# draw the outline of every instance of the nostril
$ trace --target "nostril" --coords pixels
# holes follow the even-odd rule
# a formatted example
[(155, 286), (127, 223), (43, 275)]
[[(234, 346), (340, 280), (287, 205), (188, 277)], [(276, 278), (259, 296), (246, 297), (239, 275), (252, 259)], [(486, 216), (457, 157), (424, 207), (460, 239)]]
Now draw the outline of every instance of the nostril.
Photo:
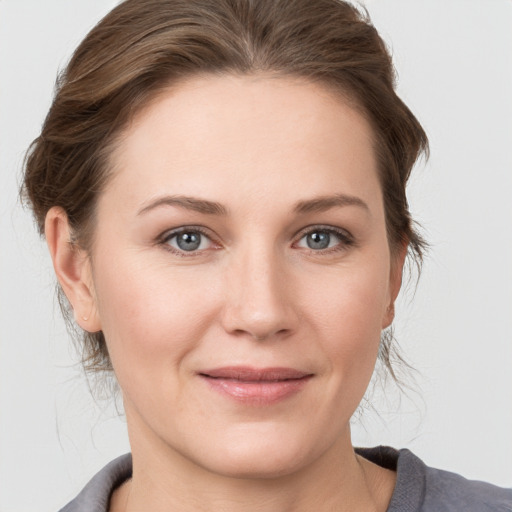
[(263, 329), (258, 332), (256, 332), (249, 330), (240, 329), (236, 329), (232, 331), (233, 335), (241, 337), (245, 336), (250, 337), (259, 342), (267, 341), (267, 340), (278, 337), (279, 338), (285, 337), (292, 331), (289, 329), (280, 329), (275, 331), (263, 332)]

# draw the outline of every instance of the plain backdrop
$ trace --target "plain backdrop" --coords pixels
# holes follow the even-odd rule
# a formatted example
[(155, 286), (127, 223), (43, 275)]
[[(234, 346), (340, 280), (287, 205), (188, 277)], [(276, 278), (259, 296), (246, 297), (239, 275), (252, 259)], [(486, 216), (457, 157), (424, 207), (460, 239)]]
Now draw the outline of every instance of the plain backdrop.
[[(512, 487), (512, 25), (511, 0), (367, 0), (366, 4), (375, 24), (393, 51), (401, 95), (423, 124), (430, 137), (432, 153), (429, 163), (418, 165), (409, 190), (412, 211), (432, 246), (415, 294), (413, 282), (398, 303), (396, 333), (404, 353), (418, 372), (416, 390), (400, 398), (392, 387), (383, 392), (376, 391), (371, 399), (372, 408), (354, 421), (354, 443), (360, 445), (389, 444), (414, 450), (427, 464)], [(128, 450), (124, 421), (109, 401), (93, 400), (69, 342), (54, 297), (54, 276), (45, 246), (36, 233), (30, 216), (20, 205), (16, 196), (23, 156), (28, 144), (36, 137), (51, 100), (55, 77), (83, 36), (116, 2), (109, 0), (0, 0), (0, 512), (52, 512), (74, 496), (90, 477), (111, 458)]]

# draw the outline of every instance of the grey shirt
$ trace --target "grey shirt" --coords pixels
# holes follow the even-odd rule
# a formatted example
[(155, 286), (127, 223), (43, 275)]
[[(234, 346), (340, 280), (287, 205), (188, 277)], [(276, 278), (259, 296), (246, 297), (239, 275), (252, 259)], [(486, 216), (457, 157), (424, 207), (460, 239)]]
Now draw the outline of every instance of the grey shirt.
[[(408, 449), (397, 450), (387, 447), (377, 447), (375, 448), (359, 448), (355, 451), (362, 456), (383, 467), (397, 471), (397, 481), (387, 512), (512, 512), (512, 489), (506, 489), (482, 482), (468, 480), (457, 474), (428, 467)], [(131, 454), (126, 454), (114, 460), (94, 476), (78, 496), (59, 512), (107, 512), (112, 491), (131, 476), (132, 468)]]

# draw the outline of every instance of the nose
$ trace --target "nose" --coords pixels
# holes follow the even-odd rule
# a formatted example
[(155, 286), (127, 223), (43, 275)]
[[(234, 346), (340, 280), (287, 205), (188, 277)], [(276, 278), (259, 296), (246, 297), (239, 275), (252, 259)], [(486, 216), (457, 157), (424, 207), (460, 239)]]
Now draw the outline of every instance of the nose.
[(273, 338), (282, 338), (288, 336), (296, 330), (299, 318), (293, 299), (293, 284), (283, 262), (272, 250), (262, 251), (260, 244), (259, 248), (245, 251), (245, 254), (233, 258), (233, 263), (227, 272), (227, 286), (222, 319), (224, 329), (231, 334), (243, 337), (247, 336), (256, 340), (261, 341)]

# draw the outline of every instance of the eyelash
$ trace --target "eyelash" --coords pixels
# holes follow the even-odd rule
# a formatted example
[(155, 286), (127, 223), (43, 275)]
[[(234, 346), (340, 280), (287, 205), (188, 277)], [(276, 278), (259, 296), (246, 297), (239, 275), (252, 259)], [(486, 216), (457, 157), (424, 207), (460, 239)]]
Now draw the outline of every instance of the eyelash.
[[(351, 247), (355, 246), (356, 242), (351, 234), (345, 230), (331, 226), (319, 225), (313, 225), (302, 229), (295, 237), (297, 241), (293, 243), (295, 245), (308, 235), (316, 232), (327, 233), (330, 235), (334, 235), (341, 241), (337, 245), (323, 249), (312, 249), (303, 248), (310, 253), (316, 255), (326, 254), (344, 251)], [(157, 243), (165, 249), (175, 255), (182, 257), (196, 257), (208, 249), (189, 251), (179, 250), (169, 245), (169, 241), (181, 234), (189, 232), (194, 233), (198, 233), (207, 238), (214, 245), (221, 246), (211, 235), (210, 232), (201, 226), (184, 226), (177, 229), (165, 232), (157, 239)]]

